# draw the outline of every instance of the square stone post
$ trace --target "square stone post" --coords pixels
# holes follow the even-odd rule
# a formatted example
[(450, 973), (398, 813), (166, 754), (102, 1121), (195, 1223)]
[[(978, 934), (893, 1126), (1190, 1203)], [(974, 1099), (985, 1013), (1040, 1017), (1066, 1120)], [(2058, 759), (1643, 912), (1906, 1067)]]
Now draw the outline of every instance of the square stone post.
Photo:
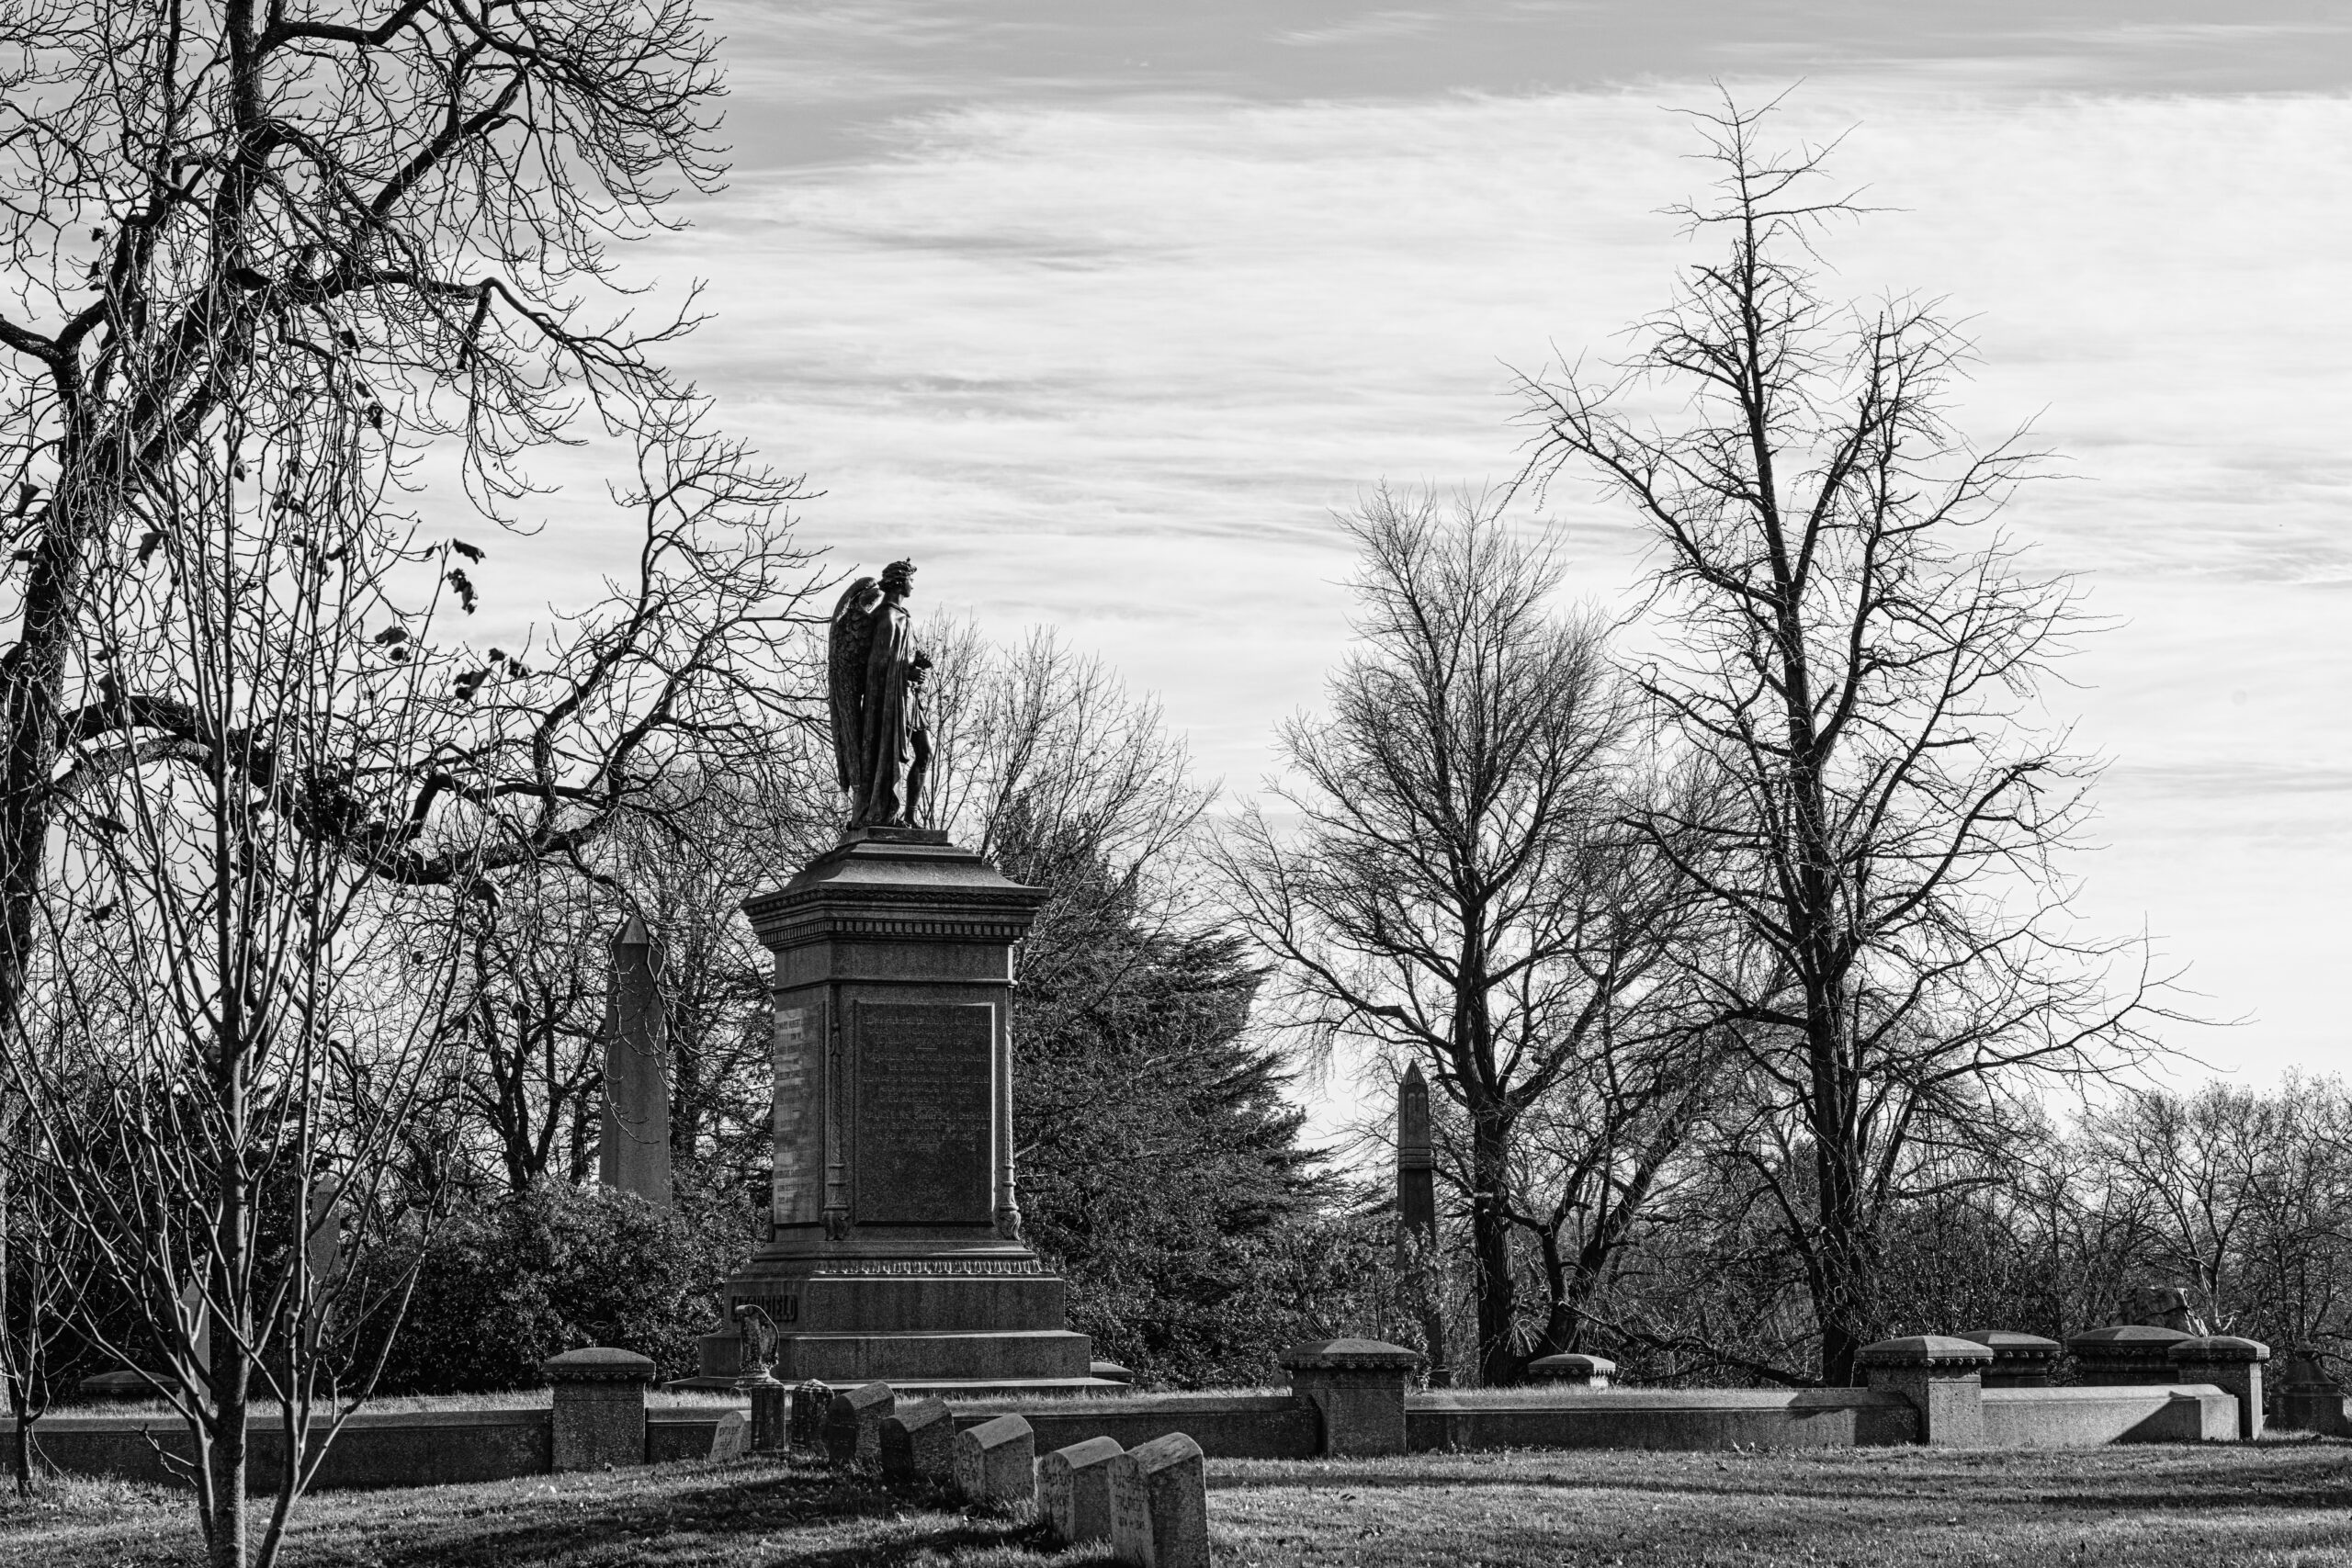
[(1994, 1351), (1973, 1340), (1946, 1336), (1923, 1335), (1890, 1339), (1863, 1348), (1857, 1356), (1869, 1388), (1901, 1393), (1920, 1414), (1920, 1442), (1935, 1446), (1979, 1446), (1985, 1440), (1982, 1404), (1982, 1373), (1994, 1360)]
[(1280, 1363), (1289, 1371), (1294, 1396), (1314, 1405), (1320, 1418), (1319, 1456), (1337, 1457), (1403, 1453), (1407, 1447), (1405, 1398), (1413, 1375), (1424, 1359), (1419, 1352), (1385, 1343), (1356, 1337), (1298, 1344), (1282, 1355)]
[(591, 1347), (565, 1352), (542, 1362), (540, 1371), (552, 1382), (552, 1464), (556, 1472), (640, 1465), (646, 1462), (646, 1391), (654, 1375), (654, 1363), (646, 1357), (616, 1348)]
[(1560, 1353), (1537, 1359), (1529, 1364), (1528, 1372), (1532, 1378), (1551, 1386), (1602, 1390), (1610, 1386), (1616, 1371), (1616, 1364), (1608, 1359), (1579, 1353)]
[(2238, 1403), (2238, 1436), (2241, 1441), (2252, 1441), (2264, 1432), (2265, 1419), (2262, 1364), (2271, 1357), (2269, 1348), (2261, 1342), (2233, 1336), (2212, 1336), (2188, 1339), (2172, 1346), (2168, 1352), (2177, 1383), (2215, 1385), (2234, 1395)]
[(2030, 1334), (1997, 1329), (1963, 1330), (1956, 1337), (1984, 1345), (1994, 1353), (1992, 1363), (1983, 1374), (1982, 1386), (1987, 1389), (2018, 1388), (2047, 1388), (2051, 1382), (2051, 1374), (2062, 1348), (2056, 1341)]

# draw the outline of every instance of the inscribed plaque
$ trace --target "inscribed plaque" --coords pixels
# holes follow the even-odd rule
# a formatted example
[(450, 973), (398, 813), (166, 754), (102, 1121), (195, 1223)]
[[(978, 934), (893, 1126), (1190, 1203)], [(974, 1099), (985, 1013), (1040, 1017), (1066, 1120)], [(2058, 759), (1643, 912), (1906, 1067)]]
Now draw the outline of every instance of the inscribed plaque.
[(966, 1005), (861, 1003), (857, 1008), (856, 1216), (859, 1223), (984, 1223), (991, 1217), (991, 1174), (993, 1008), (986, 1004)]

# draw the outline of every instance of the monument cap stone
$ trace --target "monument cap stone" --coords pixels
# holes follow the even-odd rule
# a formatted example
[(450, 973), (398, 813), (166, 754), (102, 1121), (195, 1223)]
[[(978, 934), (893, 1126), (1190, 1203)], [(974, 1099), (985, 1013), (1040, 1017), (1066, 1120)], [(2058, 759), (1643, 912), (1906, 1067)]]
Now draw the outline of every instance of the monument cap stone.
[(1294, 1370), (1362, 1370), (1383, 1369), (1417, 1370), (1424, 1359), (1419, 1352), (1385, 1342), (1357, 1337), (1344, 1337), (1300, 1343), (1283, 1352), (1279, 1359), (1283, 1368)]
[(1529, 1363), (1528, 1370), (1530, 1376), (1540, 1381), (1600, 1389), (1608, 1387), (1616, 1371), (1616, 1363), (1610, 1359), (1584, 1353), (1564, 1352), (1539, 1358)]
[(2196, 1337), (2179, 1330), (2144, 1324), (2119, 1324), (2080, 1332), (2066, 1338), (2066, 1348), (2076, 1362), (2081, 1382), (2096, 1387), (2166, 1383), (2174, 1381), (2168, 1353), (2172, 1346)]
[(606, 1382), (645, 1383), (653, 1381), (657, 1366), (650, 1358), (623, 1349), (602, 1347), (585, 1347), (558, 1354), (541, 1362), (539, 1370), (554, 1382)]
[(1937, 1335), (1917, 1335), (1891, 1338), (1864, 1347), (1857, 1355), (1861, 1364), (1872, 1366), (1914, 1366), (1962, 1370), (1984, 1368), (1995, 1360), (1994, 1349), (1971, 1338)]
[(2055, 1340), (2027, 1333), (1992, 1328), (1962, 1330), (1958, 1337), (1982, 1344), (1993, 1352), (1993, 1362), (1984, 1374), (1984, 1387), (2047, 1387), (2051, 1372), (2063, 1348)]

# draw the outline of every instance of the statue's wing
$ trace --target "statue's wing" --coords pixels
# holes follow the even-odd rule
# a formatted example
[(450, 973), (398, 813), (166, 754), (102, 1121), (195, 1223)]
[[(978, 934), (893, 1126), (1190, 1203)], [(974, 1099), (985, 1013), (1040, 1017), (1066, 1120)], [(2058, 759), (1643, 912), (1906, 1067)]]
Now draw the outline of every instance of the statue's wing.
[(854, 793), (857, 784), (858, 736), (862, 729), (864, 663), (872, 635), (869, 600), (876, 596), (875, 578), (868, 576), (856, 579), (837, 600), (830, 626), (828, 682), (831, 725), (836, 750), (837, 776), (841, 787)]

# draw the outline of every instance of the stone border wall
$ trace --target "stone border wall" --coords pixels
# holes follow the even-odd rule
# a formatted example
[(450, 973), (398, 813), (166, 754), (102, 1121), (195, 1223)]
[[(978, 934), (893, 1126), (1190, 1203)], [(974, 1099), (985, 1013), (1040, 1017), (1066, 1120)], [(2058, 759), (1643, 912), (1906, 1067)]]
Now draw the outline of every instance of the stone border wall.
[[(1870, 1388), (1802, 1390), (1643, 1390), (1574, 1384), (1487, 1399), (1474, 1392), (1413, 1393), (1414, 1353), (1363, 1340), (1322, 1341), (1293, 1350), (1291, 1393), (1068, 1398), (1013, 1405), (1043, 1453), (1106, 1437), (1129, 1452), (1182, 1432), (1212, 1459), (1295, 1459), (1502, 1448), (1701, 1450), (1948, 1444), (1996, 1448), (2100, 1445), (2117, 1441), (2238, 1441), (2260, 1430), (2245, 1406), (2259, 1396), (2258, 1366), (2267, 1350), (2249, 1341), (2199, 1340), (2172, 1354), (2169, 1381), (2081, 1387), (1984, 1386), (1996, 1349), (1973, 1340), (1924, 1335), (1869, 1347), (1861, 1356)], [(439, 1412), (361, 1412), (344, 1423), (315, 1483), (319, 1489), (379, 1488), (498, 1480), (571, 1469), (724, 1457), (751, 1448), (749, 1420), (739, 1411), (646, 1409), (650, 1361), (620, 1352), (590, 1349), (550, 1360), (552, 1404)], [(189, 1454), (187, 1433), (171, 1416), (56, 1415), (34, 1429), (40, 1460), (60, 1471), (155, 1482), (173, 1479), (159, 1453)], [(268, 1420), (252, 1424), (254, 1485), (267, 1488), (284, 1435)], [(954, 1427), (969, 1431), (1008, 1413), (1003, 1404), (973, 1400), (953, 1408)], [(0, 1419), (0, 1461), (14, 1461), (14, 1424)], [(835, 1405), (870, 1394), (886, 1415), (891, 1391), (877, 1384)], [(770, 1444), (783, 1446), (782, 1422), (771, 1419)]]

